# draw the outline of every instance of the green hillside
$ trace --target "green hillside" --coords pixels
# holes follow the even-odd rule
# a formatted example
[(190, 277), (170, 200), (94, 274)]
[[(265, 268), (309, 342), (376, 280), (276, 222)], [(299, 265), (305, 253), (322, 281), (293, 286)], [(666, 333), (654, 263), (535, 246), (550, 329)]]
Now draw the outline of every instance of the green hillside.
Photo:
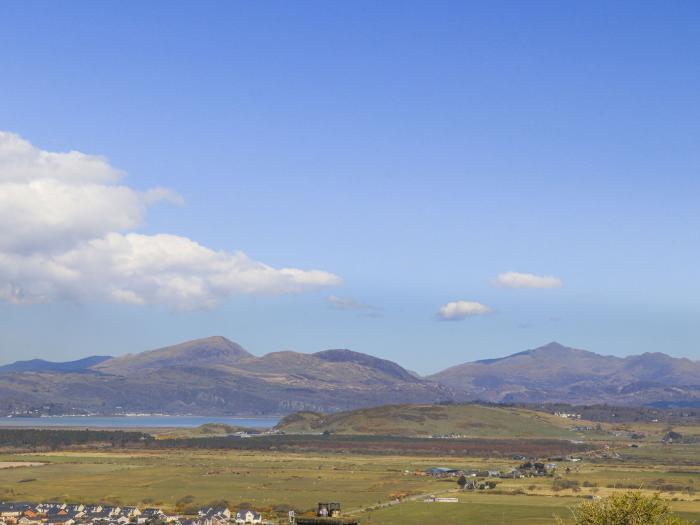
[(450, 436), (498, 438), (503, 437), (578, 439), (580, 434), (571, 430), (572, 422), (543, 413), (516, 408), (492, 407), (473, 404), (453, 405), (391, 405), (330, 414), (299, 412), (285, 417), (276, 428), (286, 433), (322, 433), (386, 435), (415, 437), (422, 436)]

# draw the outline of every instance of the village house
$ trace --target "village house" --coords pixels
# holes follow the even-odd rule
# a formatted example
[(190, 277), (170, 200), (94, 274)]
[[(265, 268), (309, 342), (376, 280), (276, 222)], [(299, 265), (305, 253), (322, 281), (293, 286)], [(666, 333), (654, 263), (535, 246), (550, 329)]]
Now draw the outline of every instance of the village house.
[(122, 510), (121, 514), (126, 517), (130, 519), (135, 518), (141, 515), (141, 511), (136, 507), (124, 507)]
[(242, 509), (244, 510), (238, 510), (235, 514), (235, 520), (234, 520), (237, 525), (250, 524), (258, 524), (262, 523), (262, 516), (258, 513), (252, 510)]
[(22, 516), (18, 521), (18, 525), (39, 525), (42, 523), (41, 519), (37, 518), (30, 518), (26, 516)]
[(8, 525), (15, 525), (26, 510), (31, 510), (31, 506), (25, 503), (4, 503), (0, 505), (0, 520), (4, 521)]
[(524, 476), (520, 470), (515, 468), (512, 468), (505, 471), (501, 472), (500, 471), (499, 477), (504, 478), (509, 478), (518, 479), (524, 477)]
[(149, 521), (167, 521), (167, 517), (161, 509), (157, 508), (146, 508), (137, 516), (135, 520), (137, 524), (142, 525)]
[(222, 507), (220, 508), (213, 508), (203, 509), (199, 511), (197, 520), (192, 522), (198, 525), (224, 525), (229, 523), (231, 519), (231, 511), (227, 508)]
[(458, 469), (443, 467), (434, 467), (427, 470), (426, 474), (430, 476), (442, 478), (447, 477), (453, 477), (461, 475), (463, 472), (462, 470)]

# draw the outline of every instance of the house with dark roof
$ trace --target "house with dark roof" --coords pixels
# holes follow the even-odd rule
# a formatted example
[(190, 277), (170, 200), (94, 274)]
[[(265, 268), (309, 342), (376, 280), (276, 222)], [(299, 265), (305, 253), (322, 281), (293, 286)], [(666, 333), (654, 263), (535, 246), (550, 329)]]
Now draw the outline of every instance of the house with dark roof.
[(245, 509), (240, 509), (235, 513), (234, 520), (237, 525), (250, 524), (257, 524), (262, 523), (262, 516), (257, 512), (253, 510)]

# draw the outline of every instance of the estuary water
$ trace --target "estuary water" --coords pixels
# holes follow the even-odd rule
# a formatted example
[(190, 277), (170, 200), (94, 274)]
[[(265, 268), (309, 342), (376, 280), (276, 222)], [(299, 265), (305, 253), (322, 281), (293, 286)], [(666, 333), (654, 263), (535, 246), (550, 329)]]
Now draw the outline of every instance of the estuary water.
[(280, 421), (278, 417), (239, 417), (233, 416), (225, 417), (146, 415), (128, 415), (126, 416), (62, 416), (40, 417), (0, 417), (0, 427), (15, 427), (32, 428), (55, 427), (90, 428), (191, 428), (210, 423), (220, 423), (237, 426), (260, 428), (272, 428)]

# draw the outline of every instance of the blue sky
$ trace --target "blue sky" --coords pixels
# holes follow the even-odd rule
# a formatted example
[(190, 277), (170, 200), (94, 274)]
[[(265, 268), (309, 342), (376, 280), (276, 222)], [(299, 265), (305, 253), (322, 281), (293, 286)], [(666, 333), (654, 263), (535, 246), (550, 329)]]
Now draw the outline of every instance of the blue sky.
[[(164, 186), (181, 197), (146, 204), (140, 220), (96, 234), (172, 234), (230, 254), (240, 251), (272, 268), (317, 269), (337, 277), (337, 282), (245, 290), (238, 284), (212, 293), (213, 303), (190, 308), (152, 294), (138, 304), (105, 296), (93, 275), (80, 282), (81, 292), (51, 282), (51, 293), (36, 300), (0, 302), (0, 361), (32, 357), (63, 359), (138, 351), (207, 335), (223, 334), (258, 354), (287, 348), (307, 352), (341, 346), (391, 359), (424, 373), (464, 361), (507, 354), (553, 341), (617, 356), (656, 350), (700, 360), (700, 175), (699, 5), (694, 2), (583, 2), (145, 2), (25, 2), (0, 5), (0, 127), (43, 153), (75, 151), (106, 157), (109, 166), (128, 174), (118, 182), (136, 192)], [(551, 288), (513, 288), (495, 283), (504, 271), (557, 277), (563, 286)], [(440, 320), (440, 308), (453, 301), (480, 303), (490, 312), (450, 321)], [(21, 276), (0, 267), (0, 287), (33, 287), (42, 273)], [(51, 262), (57, 252), (44, 254), (45, 239), (31, 246)], [(4, 224), (0, 236), (11, 237), (18, 228)], [(97, 230), (108, 213), (93, 219)], [(189, 278), (200, 269), (185, 268)]]

